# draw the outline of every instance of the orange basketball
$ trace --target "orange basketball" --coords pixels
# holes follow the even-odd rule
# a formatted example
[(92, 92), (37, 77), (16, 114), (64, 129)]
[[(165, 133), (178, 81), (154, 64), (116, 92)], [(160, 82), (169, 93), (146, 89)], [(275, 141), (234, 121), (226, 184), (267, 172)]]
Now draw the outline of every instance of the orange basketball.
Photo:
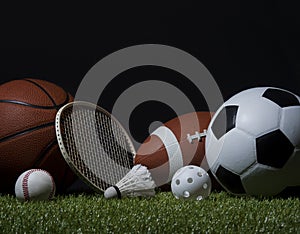
[(60, 87), (52, 83), (43, 80), (33, 79), (24, 79), (20, 80), (14, 80), (0, 85), (0, 160), (0, 179), (1, 181), (0, 192), (13, 192), (15, 183), (19, 175), (26, 170), (33, 168), (39, 168), (48, 171), (53, 177), (57, 186), (57, 190), (61, 192), (75, 180), (75, 176), (64, 160), (58, 147), (55, 132), (55, 117), (58, 109), (67, 103), (73, 100), (72, 96)]

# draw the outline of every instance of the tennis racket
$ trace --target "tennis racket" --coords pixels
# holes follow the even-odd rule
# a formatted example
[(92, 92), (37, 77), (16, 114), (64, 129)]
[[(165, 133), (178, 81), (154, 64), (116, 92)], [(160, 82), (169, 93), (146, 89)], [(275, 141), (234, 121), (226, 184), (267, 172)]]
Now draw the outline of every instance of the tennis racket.
[(56, 116), (56, 134), (59, 147), (64, 158), (73, 171), (88, 185), (96, 191), (100, 192), (115, 184), (129, 172), (133, 165), (135, 154), (134, 147), (127, 133), (121, 125), (112, 115), (102, 108), (94, 104), (80, 101), (65, 104), (58, 112)]

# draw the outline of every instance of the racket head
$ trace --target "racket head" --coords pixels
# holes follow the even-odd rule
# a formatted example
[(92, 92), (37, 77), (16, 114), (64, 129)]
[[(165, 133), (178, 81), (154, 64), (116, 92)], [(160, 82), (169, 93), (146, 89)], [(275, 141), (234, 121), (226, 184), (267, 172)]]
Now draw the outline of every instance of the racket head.
[(109, 187), (115, 184), (126, 175), (133, 165), (134, 159), (136, 152), (133, 144), (129, 136), (118, 120), (111, 115), (108, 111), (92, 103), (81, 101), (74, 101), (63, 106), (56, 114), (56, 134), (60, 150), (65, 160), (77, 176), (97, 192), (105, 191)]

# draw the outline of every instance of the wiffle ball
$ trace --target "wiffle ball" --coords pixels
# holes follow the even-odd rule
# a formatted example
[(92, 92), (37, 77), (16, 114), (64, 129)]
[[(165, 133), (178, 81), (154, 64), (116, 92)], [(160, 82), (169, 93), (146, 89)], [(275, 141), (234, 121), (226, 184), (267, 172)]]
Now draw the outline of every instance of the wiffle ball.
[(174, 196), (178, 199), (183, 199), (187, 200), (190, 199), (201, 200), (209, 196), (211, 192), (211, 186), (212, 188), (211, 180), (207, 172), (202, 168), (194, 165), (190, 165), (181, 168), (175, 173), (172, 179), (171, 184), (171, 189)]

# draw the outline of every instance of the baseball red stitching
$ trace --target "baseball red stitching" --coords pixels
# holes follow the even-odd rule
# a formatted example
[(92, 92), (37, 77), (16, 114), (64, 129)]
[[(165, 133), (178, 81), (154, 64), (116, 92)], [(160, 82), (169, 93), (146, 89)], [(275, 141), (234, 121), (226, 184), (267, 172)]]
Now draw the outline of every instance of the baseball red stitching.
[(30, 199), (28, 185), (28, 181), (30, 174), (34, 173), (32, 172), (40, 171), (44, 171), (41, 169), (32, 169), (30, 170), (25, 174), (23, 179), (22, 182), (23, 194), (25, 201), (28, 201)]
[(49, 195), (48, 199), (52, 199), (52, 198), (54, 195), (56, 188), (55, 183), (53, 177), (50, 175), (51, 174), (45, 171), (50, 177), (52, 182), (52, 189)]
[(24, 176), (23, 181), (22, 179), (22, 184), (23, 194), (25, 201), (29, 200), (29, 196), (28, 185), (28, 180), (29, 176), (32, 172), (34, 170), (29, 170)]

